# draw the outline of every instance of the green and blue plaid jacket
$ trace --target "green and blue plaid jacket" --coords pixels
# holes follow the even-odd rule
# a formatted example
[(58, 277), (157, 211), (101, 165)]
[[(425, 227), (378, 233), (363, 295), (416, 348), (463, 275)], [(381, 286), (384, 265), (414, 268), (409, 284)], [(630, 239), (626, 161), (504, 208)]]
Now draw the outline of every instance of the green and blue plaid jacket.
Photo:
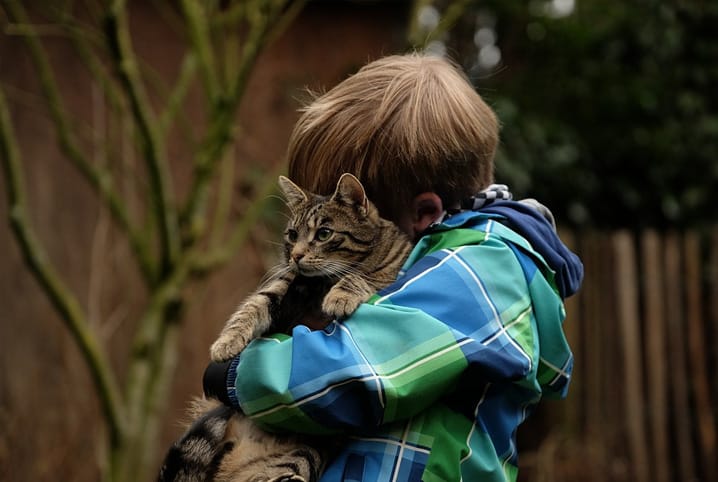
[[(321, 332), (299, 326), (291, 336), (275, 335), (255, 340), (245, 350), (229, 372), (228, 387), (230, 398), (249, 416), (267, 429), (312, 434), (348, 433), (348, 441), (327, 468), (321, 481), (516, 481), (517, 472), (516, 429), (542, 396), (559, 397), (565, 396), (574, 360), (561, 328), (565, 313), (553, 271), (527, 240), (501, 222), (501, 215), (465, 211), (436, 226), (418, 242), (396, 282), (364, 304), (343, 323), (334, 322)], [(577, 258), (565, 261), (580, 264)]]

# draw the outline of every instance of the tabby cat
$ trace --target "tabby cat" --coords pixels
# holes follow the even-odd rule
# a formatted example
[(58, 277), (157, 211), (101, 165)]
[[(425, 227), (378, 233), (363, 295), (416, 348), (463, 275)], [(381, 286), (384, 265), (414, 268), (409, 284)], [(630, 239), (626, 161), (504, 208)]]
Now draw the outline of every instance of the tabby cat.
[[(333, 319), (344, 319), (371, 295), (394, 280), (412, 247), (409, 237), (391, 222), (380, 217), (376, 208), (367, 198), (360, 182), (350, 174), (343, 174), (332, 196), (321, 196), (305, 191), (283, 176), (279, 177), (279, 184), (286, 198), (291, 214), (285, 233), (284, 260), (261, 286), (242, 303), (226, 324), (210, 351), (213, 361), (223, 361), (233, 358), (253, 339), (267, 332), (288, 332), (300, 322), (314, 329), (322, 328)], [(214, 400), (201, 400), (195, 408), (195, 422), (168, 453), (160, 474), (160, 481), (209, 481), (229, 482), (260, 481), (317, 481), (325, 462), (326, 452), (306, 437), (270, 434), (261, 430), (246, 417)]]

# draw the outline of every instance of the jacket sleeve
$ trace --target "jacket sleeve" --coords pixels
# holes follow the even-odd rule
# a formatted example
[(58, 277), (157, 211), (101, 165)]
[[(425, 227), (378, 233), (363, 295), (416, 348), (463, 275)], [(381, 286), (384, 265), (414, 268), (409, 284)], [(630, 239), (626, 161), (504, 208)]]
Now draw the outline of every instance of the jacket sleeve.
[(394, 284), (364, 304), (344, 322), (335, 322), (322, 331), (311, 331), (301, 326), (295, 329), (291, 337), (279, 335), (253, 341), (240, 356), (236, 369), (229, 374), (228, 385), (231, 397), (245, 413), (267, 428), (305, 433), (350, 432), (413, 416), (452, 390), (470, 365), (477, 384), (522, 380), (536, 371), (536, 332), (527, 282), (521, 264), (511, 249), (499, 240), (488, 240), (479, 244), (452, 249), (441, 249), (419, 260)]

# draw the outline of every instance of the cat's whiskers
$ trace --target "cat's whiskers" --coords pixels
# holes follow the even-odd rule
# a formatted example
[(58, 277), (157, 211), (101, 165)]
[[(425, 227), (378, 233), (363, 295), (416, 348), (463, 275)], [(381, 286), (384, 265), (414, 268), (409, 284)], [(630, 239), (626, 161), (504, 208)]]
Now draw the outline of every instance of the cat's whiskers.
[(336, 276), (340, 277), (348, 275), (357, 276), (362, 278), (370, 284), (377, 284), (386, 285), (392, 278), (391, 276), (388, 280), (386, 275), (382, 276), (374, 276), (375, 272), (368, 272), (357, 267), (353, 264), (340, 260), (332, 260), (326, 264), (332, 264), (331, 270)]
[(269, 269), (262, 278), (259, 285), (263, 285), (281, 277), (286, 274), (292, 271), (292, 267), (285, 264), (278, 264)]
[(286, 245), (282, 242), (281, 242), (270, 240), (264, 240), (264, 242), (273, 246), (275, 246), (283, 248)]
[(340, 278), (348, 276), (354, 276), (363, 278), (368, 280), (369, 279), (364, 272), (352, 263), (340, 260), (328, 260), (322, 265), (322, 270), (328, 275), (332, 277)]

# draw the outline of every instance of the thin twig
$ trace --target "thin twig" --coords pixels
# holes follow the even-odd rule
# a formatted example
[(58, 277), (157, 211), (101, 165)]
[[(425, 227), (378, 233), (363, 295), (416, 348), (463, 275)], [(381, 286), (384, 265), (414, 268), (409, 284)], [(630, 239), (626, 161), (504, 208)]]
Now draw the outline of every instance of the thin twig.
[(202, 4), (196, 0), (182, 0), (181, 4), (190, 40), (199, 64), (200, 73), (207, 97), (210, 105), (214, 104), (217, 99), (220, 89), (215, 60), (214, 52), (212, 48), (209, 25), (207, 18), (207, 14)]
[(466, 11), (467, 9), (476, 0), (456, 0), (450, 3), (442, 14), (438, 24), (435, 28), (428, 32), (423, 32), (418, 22), (418, 16), (420, 9), (432, 3), (426, 0), (415, 0), (412, 7), (408, 37), (410, 42), (414, 48), (421, 49), (425, 48), (431, 42), (439, 38), (445, 33), (450, 30)]
[(78, 22), (71, 18), (63, 16), (59, 20), (62, 27), (67, 33), (80, 59), (88, 70), (93, 78), (99, 83), (114, 109), (119, 110), (125, 110), (125, 105), (123, 99), (114, 80), (92, 49), (92, 44), (97, 48), (98, 39), (91, 37), (86, 28), (80, 26)]
[(232, 202), (234, 186), (234, 170), (235, 160), (233, 156), (235, 150), (228, 150), (222, 161), (219, 183), (216, 196), (217, 200), (212, 225), (212, 230), (209, 237), (209, 246), (217, 246), (225, 232)]
[(279, 38), (294, 21), (304, 8), (308, 0), (289, 0), (289, 5), (285, 11), (284, 6), (286, 2), (282, 0), (280, 7), (281, 14), (267, 36), (265, 48), (270, 45)]
[(225, 101), (215, 107), (203, 149), (198, 153), (195, 168), (194, 179), (181, 217), (190, 231), (186, 234), (187, 242), (191, 244), (203, 234), (205, 229), (204, 216), (210, 182), (227, 147), (233, 138), (232, 131), (236, 112), (247, 86), (250, 74), (262, 49), (266, 47), (268, 38), (276, 38), (274, 27), (282, 29), (289, 25), (281, 20), (283, 14), (296, 15), (300, 9), (294, 8), (282, 13), (286, 1), (270, 1), (269, 12), (257, 8), (247, 13), (247, 19), (250, 24), (249, 32), (242, 51), (237, 75), (230, 87)]
[(276, 179), (286, 166), (280, 164), (267, 173), (262, 184), (255, 195), (254, 200), (248, 207), (224, 244), (216, 247), (202, 256), (196, 256), (192, 266), (192, 274), (196, 276), (203, 275), (230, 260), (235, 254), (239, 248), (246, 240), (251, 230), (264, 211), (266, 205), (271, 199), (271, 194), (276, 190)]
[(228, 8), (214, 16), (211, 20), (214, 28), (223, 29), (227, 27), (231, 28), (236, 25), (246, 16), (247, 8), (247, 2), (240, 1), (235, 3), (234, 5), (230, 5)]
[(190, 52), (185, 55), (176, 81), (167, 101), (166, 108), (162, 113), (159, 120), (161, 132), (166, 136), (174, 120), (181, 109), (180, 108), (189, 90), (197, 67), (197, 60), (194, 52)]
[(412, 47), (417, 48), (426, 44), (423, 39), (425, 33), (419, 23), (419, 14), (421, 9), (431, 4), (431, 0), (413, 0), (410, 8), (407, 38)]

